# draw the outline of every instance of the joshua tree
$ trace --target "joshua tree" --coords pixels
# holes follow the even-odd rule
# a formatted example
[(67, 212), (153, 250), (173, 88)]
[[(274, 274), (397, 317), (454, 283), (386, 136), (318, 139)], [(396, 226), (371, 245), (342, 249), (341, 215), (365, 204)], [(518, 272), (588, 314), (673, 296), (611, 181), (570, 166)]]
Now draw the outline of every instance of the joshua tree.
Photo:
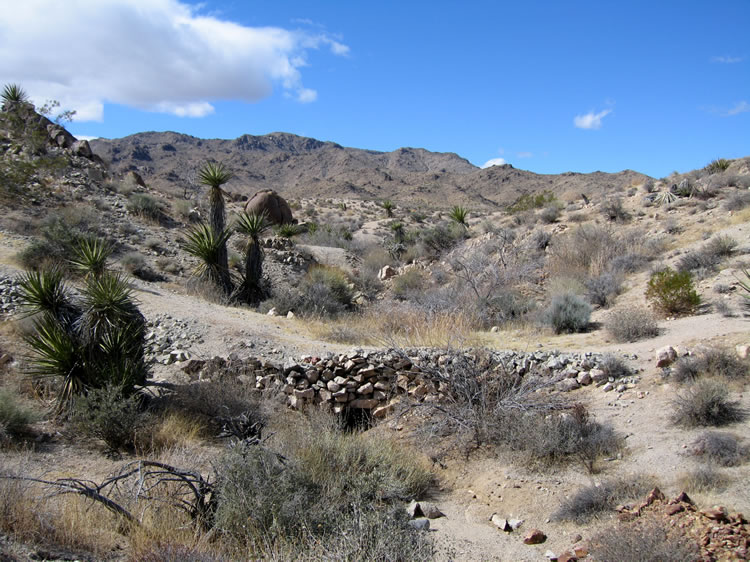
[(224, 193), (221, 187), (231, 179), (232, 175), (222, 163), (207, 162), (199, 172), (200, 182), (209, 187), (210, 216), (209, 223), (215, 239), (221, 242), (219, 246), (216, 258), (216, 271), (218, 276), (216, 280), (220, 287), (227, 295), (231, 293), (232, 285), (228, 265), (228, 258), (226, 244), (226, 238), (222, 235), (225, 231), (226, 214), (225, 210)]
[(245, 274), (244, 279), (237, 293), (236, 298), (249, 304), (255, 304), (263, 298), (262, 277), (262, 265), (264, 254), (260, 242), (260, 237), (269, 226), (265, 212), (258, 214), (249, 214), (245, 212), (240, 215), (235, 229), (249, 237), (245, 254)]

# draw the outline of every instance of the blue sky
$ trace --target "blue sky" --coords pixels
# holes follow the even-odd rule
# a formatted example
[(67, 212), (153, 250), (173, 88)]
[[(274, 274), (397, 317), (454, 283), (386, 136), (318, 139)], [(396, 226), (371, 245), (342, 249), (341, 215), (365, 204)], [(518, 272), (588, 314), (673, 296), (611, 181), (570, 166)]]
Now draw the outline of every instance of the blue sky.
[(716, 157), (732, 158), (750, 155), (750, 0), (617, 2), (600, 1), (456, 2), (426, 1), (334, 2), (211, 0), (200, 3), (174, 0), (27, 0), (3, 11), (0, 32), (0, 80), (21, 83), (37, 103), (52, 98), (77, 111), (79, 118), (69, 126), (74, 134), (114, 138), (148, 130), (172, 130), (212, 139), (284, 131), (356, 147), (387, 151), (406, 145), (459, 154), (479, 166), (492, 161), (542, 173), (636, 170), (658, 177), (703, 166)]

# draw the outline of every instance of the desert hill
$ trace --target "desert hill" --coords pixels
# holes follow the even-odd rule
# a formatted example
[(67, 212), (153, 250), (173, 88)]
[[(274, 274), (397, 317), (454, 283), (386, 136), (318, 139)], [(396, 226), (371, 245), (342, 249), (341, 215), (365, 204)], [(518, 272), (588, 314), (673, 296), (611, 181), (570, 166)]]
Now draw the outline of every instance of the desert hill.
[(273, 133), (261, 136), (245, 135), (232, 140), (198, 138), (172, 132), (145, 132), (118, 139), (96, 139), (91, 142), (92, 150), (111, 163), (112, 171), (122, 173), (131, 170), (138, 172), (152, 188), (168, 192), (182, 191), (193, 182), (196, 168), (207, 159), (224, 162), (236, 176), (229, 186), (230, 191), (250, 196), (260, 189), (274, 189), (287, 198), (313, 198), (340, 197), (360, 199), (381, 199), (440, 206), (459, 204), (490, 209), (507, 205), (523, 194), (549, 190), (560, 198), (569, 199), (611, 190), (621, 192), (631, 185), (643, 183), (647, 176), (628, 170), (614, 174), (609, 173), (542, 175), (505, 165), (481, 169), (454, 153), (438, 153), (418, 148), (400, 148), (389, 153), (352, 148), (286, 133)]

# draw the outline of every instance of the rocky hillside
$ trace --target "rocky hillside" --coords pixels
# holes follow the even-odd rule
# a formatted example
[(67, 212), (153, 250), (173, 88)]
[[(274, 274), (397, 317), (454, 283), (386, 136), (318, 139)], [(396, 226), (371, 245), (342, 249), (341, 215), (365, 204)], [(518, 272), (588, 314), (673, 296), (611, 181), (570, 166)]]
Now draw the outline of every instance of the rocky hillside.
[(566, 199), (612, 190), (623, 191), (632, 185), (642, 183), (647, 177), (636, 172), (542, 175), (516, 169), (509, 165), (480, 169), (454, 153), (438, 153), (416, 148), (402, 148), (388, 153), (344, 147), (338, 144), (284, 133), (273, 133), (261, 136), (244, 135), (234, 140), (204, 139), (171, 132), (148, 132), (117, 139), (98, 139), (91, 142), (93, 150), (111, 164), (113, 171), (121, 173), (132, 170), (142, 175), (150, 187), (169, 192), (181, 192), (193, 184), (196, 167), (207, 160), (223, 161), (236, 175), (229, 187), (230, 191), (249, 196), (261, 189), (275, 189), (287, 198), (315, 198), (338, 197), (362, 199), (389, 199), (436, 206), (459, 204), (488, 208), (502, 207), (514, 201), (522, 194), (548, 190)]

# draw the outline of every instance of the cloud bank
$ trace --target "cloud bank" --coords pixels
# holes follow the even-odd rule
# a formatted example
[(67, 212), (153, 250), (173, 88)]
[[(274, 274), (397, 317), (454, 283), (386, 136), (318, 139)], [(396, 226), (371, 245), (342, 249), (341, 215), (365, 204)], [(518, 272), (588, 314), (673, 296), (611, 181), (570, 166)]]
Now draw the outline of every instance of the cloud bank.
[(733, 107), (726, 112), (725, 116), (732, 116), (736, 115), (750, 111), (750, 104), (746, 101), (739, 102)]
[(743, 61), (743, 57), (733, 56), (716, 56), (712, 57), (711, 61), (717, 63), (727, 64), (731, 64), (738, 63)]
[(506, 162), (504, 158), (493, 158), (484, 163), (481, 167), (482, 169), (491, 167), (492, 166), (500, 166), (506, 164)]
[(108, 102), (185, 117), (201, 117), (215, 112), (211, 100), (235, 100), (254, 102), (270, 95), (276, 86), (280, 86), (286, 95), (304, 103), (314, 102), (318, 92), (303, 86), (300, 69), (308, 64), (306, 56), (310, 50), (326, 48), (335, 55), (345, 56), (350, 52), (347, 46), (322, 33), (315, 34), (272, 27), (250, 27), (201, 14), (197, 8), (176, 0), (25, 0), (17, 3), (0, 18), (0, 82), (21, 84), (36, 103), (52, 98), (60, 101), (63, 107), (77, 110), (76, 120), (102, 120), (104, 103)]
[(606, 116), (611, 113), (612, 109), (605, 109), (598, 113), (590, 112), (584, 115), (579, 115), (574, 118), (574, 123), (575, 127), (583, 129), (600, 129), (602, 125), (602, 119)]

